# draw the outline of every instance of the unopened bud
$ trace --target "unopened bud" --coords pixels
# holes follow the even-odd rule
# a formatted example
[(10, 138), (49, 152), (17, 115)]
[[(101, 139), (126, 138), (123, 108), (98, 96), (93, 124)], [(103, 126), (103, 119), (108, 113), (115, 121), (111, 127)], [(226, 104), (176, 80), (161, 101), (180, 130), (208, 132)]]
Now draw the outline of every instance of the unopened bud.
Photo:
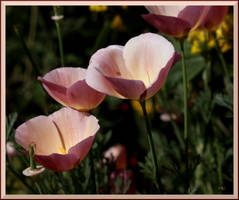
[(51, 19), (57, 22), (58, 21), (62, 20), (64, 17), (63, 15), (58, 15), (56, 16), (57, 15), (53, 16), (52, 15)]

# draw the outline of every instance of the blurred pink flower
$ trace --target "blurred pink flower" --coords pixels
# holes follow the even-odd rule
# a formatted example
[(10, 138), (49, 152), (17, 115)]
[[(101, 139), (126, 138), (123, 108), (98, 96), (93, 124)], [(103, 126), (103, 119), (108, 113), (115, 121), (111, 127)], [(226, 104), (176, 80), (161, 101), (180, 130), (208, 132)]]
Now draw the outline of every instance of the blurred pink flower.
[(176, 120), (177, 118), (177, 117), (173, 112), (171, 115), (165, 112), (160, 115), (160, 119), (165, 122), (170, 122), (172, 120)]
[(141, 15), (145, 20), (156, 28), (163, 33), (170, 35), (174, 37), (181, 38), (187, 35), (189, 31), (197, 29), (202, 30), (200, 29), (214, 30), (222, 22), (226, 15), (229, 9), (229, 6), (146, 6), (150, 13), (150, 14)]
[(99, 128), (98, 121), (95, 117), (86, 113), (79, 112), (70, 108), (65, 107), (54, 113), (48, 116), (39, 116), (32, 119), (19, 126), (16, 130), (15, 139), (17, 143), (21, 145), (24, 149), (28, 151), (31, 144), (35, 144), (35, 151), (34, 159), (44, 167), (54, 171), (63, 171), (68, 170), (73, 168), (81, 161), (82, 161), (89, 151), (95, 136)]
[(107, 47), (99, 50), (91, 57), (89, 66), (87, 70), (86, 79), (87, 84), (98, 91), (113, 96), (120, 98), (125, 98), (139, 100), (147, 99), (153, 96), (162, 86), (167, 76), (168, 72), (175, 62), (177, 62), (181, 57), (175, 50), (171, 43), (163, 37), (157, 34), (149, 33), (145, 33), (131, 39), (127, 42), (125, 46), (113, 45)]
[(124, 146), (120, 144), (115, 144), (117, 145), (114, 145), (104, 152), (104, 157), (115, 162), (115, 169), (126, 169), (127, 167), (127, 155), (125, 146)]
[(17, 152), (14, 146), (14, 143), (10, 141), (9, 140), (6, 144), (6, 152), (9, 157), (9, 158), (13, 159), (12, 158), (16, 156)]
[(46, 90), (50, 96), (63, 105), (73, 108), (80, 111), (87, 111), (92, 109), (99, 105), (104, 99), (105, 95), (95, 90), (87, 85), (85, 81), (86, 69), (81, 68), (61, 67), (63, 68), (58, 68), (47, 73), (43, 78), (39, 77), (38, 78), (43, 84), (43, 86)]

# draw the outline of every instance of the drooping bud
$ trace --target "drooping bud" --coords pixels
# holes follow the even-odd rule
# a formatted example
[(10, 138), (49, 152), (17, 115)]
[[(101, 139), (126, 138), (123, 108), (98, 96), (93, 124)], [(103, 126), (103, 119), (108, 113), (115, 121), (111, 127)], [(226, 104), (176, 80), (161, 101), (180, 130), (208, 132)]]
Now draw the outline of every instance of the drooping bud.
[(34, 176), (39, 174), (43, 172), (45, 169), (43, 166), (39, 165), (38, 165), (34, 168), (36, 169), (32, 169), (32, 167), (29, 167), (24, 170), (23, 170), (22, 174), (23, 172), (23, 175), (28, 176)]

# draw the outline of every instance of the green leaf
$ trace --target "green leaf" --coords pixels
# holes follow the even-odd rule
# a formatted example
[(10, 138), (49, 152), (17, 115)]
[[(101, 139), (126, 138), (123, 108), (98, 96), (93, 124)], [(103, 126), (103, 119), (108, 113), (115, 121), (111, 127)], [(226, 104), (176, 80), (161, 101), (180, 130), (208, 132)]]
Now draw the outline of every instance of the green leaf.
[(214, 103), (220, 106), (224, 107), (230, 110), (231, 111), (233, 111), (233, 101), (232, 97), (228, 95), (218, 94), (215, 96), (214, 102), (216, 102)]
[(199, 96), (195, 101), (195, 110), (200, 112), (202, 117), (206, 124), (207, 123), (208, 123), (211, 118), (212, 113), (214, 106), (214, 101), (211, 100), (211, 91), (207, 90), (202, 92), (201, 92)]
[[(190, 81), (194, 79), (198, 74), (202, 72), (202, 71), (205, 67), (205, 61), (203, 57), (201, 56), (192, 56), (194, 57), (190, 57), (186, 58), (187, 77), (187, 80)], [(175, 85), (182, 83), (182, 65), (181, 61), (180, 61), (176, 63), (169, 72), (166, 83), (169, 86), (167, 87), (173, 88), (177, 86)]]
[(16, 112), (12, 113), (10, 113), (7, 118), (6, 121), (6, 140), (7, 142), (12, 132), (13, 126), (17, 119), (17, 115), (18, 116)]
[(96, 39), (94, 46), (91, 51), (90, 54), (91, 55), (93, 53), (97, 50), (103, 47), (106, 43), (108, 36), (110, 32), (110, 21), (106, 20), (104, 23), (104, 24), (101, 30)]
[(190, 58), (186, 60), (187, 72), (187, 80), (190, 81), (192, 80), (204, 69), (205, 65), (205, 61), (203, 57), (201, 56), (197, 56), (195, 57), (190, 57)]
[(154, 169), (154, 165), (153, 161), (152, 154), (150, 151), (145, 158), (145, 162), (139, 162), (139, 166), (141, 169), (140, 168), (141, 173), (143, 173), (144, 174), (146, 178), (153, 180), (156, 180), (156, 174)]

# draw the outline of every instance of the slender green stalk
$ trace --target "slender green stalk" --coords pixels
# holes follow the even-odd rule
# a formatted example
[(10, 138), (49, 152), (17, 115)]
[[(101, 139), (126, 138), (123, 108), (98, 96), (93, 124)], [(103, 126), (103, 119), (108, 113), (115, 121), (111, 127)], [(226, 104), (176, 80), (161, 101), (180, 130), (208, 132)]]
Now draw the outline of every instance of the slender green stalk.
[(41, 75), (40, 71), (38, 67), (34, 61), (29, 49), (27, 46), (22, 33), (17, 26), (15, 26), (13, 27), (15, 32), (19, 39), (23, 48), (27, 55), (32, 65), (34, 70), (35, 70), (36, 75)]
[(184, 131), (185, 149), (185, 157), (186, 173), (186, 177), (185, 192), (187, 193), (189, 186), (189, 171), (188, 154), (188, 148), (189, 144), (188, 133), (188, 113), (187, 96), (188, 98), (187, 78), (187, 73), (185, 60), (184, 45), (184, 41), (183, 39), (178, 42), (180, 42), (180, 46), (182, 55), (182, 65), (183, 79), (184, 97)]
[(43, 194), (42, 190), (41, 189), (41, 188), (37, 182), (35, 182), (35, 185), (39, 193), (39, 194)]
[[(55, 22), (57, 30), (58, 37), (59, 47), (61, 62), (61, 66), (64, 67), (64, 59), (63, 46), (61, 32), (60, 23), (59, 25), (59, 20), (55, 20)], [(59, 16), (57, 7), (55, 6), (53, 6), (53, 8), (55, 16)]]
[(33, 47), (36, 35), (36, 31), (38, 20), (38, 7), (36, 6), (32, 6), (31, 9), (30, 24), (29, 30), (29, 34), (28, 41), (29, 47)]
[(207, 91), (209, 90), (209, 83), (208, 85), (209, 79), (209, 73), (211, 65), (211, 60), (209, 56), (208, 59), (206, 60), (208, 60), (206, 64), (206, 67), (203, 74), (203, 79), (206, 92)]
[(29, 152), (30, 161), (30, 165), (31, 169), (36, 169), (36, 164), (34, 160), (34, 150), (33, 145), (30, 145)]
[(95, 168), (93, 157), (92, 150), (90, 150), (90, 157), (91, 169), (91, 173), (94, 184), (93, 185), (95, 193), (96, 195), (98, 192), (98, 186), (96, 177)]
[(224, 72), (226, 76), (225, 78), (225, 82), (226, 90), (230, 89), (228, 87), (228, 85), (230, 80), (230, 76), (228, 71), (226, 62), (222, 53), (220, 47), (218, 40), (216, 36), (216, 34), (217, 33), (213, 32), (213, 35), (215, 39), (216, 48), (219, 59), (223, 68)]
[(139, 101), (142, 108), (145, 120), (146, 127), (148, 134), (147, 133), (149, 145), (151, 150), (154, 164), (155, 171), (156, 173), (156, 177), (159, 185), (161, 186), (161, 183), (159, 174), (159, 170), (156, 154), (155, 148), (152, 135), (149, 121), (148, 116), (146, 111), (145, 100), (141, 100), (143, 101)]

